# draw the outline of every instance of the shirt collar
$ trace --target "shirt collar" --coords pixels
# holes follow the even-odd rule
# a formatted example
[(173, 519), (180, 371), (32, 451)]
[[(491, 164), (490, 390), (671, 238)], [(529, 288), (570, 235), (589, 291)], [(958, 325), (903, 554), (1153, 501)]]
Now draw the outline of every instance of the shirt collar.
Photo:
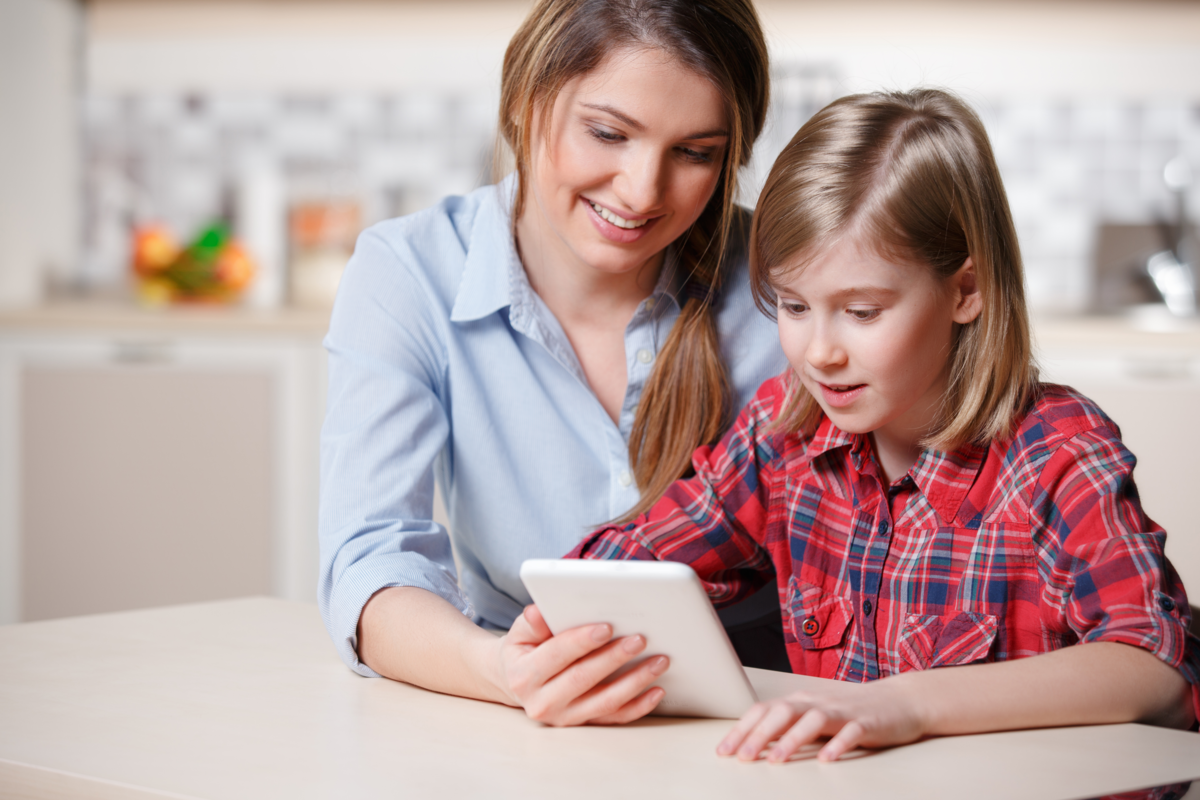
[[(513, 292), (521, 284), (528, 285), (516, 248), (511, 226), (512, 222), (511, 212), (516, 185), (515, 174), (511, 174), (494, 186), (480, 206), (473, 223), (460, 285), (450, 316), (452, 322), (466, 322), (480, 319), (514, 303)], [(498, 270), (498, 262), (505, 267)]]
[[(910, 479), (933, 507), (945, 525), (955, 524), (964, 500), (980, 472), (988, 448), (977, 445), (966, 445), (952, 451), (943, 451), (925, 448), (905, 477)], [(811, 460), (842, 447), (848, 447), (848, 459), (854, 470), (861, 475), (868, 470), (867, 464), (873, 450), (868, 436), (848, 433), (835, 426), (827, 416), (823, 416), (807, 448), (807, 453)], [(962, 520), (958, 524), (970, 527), (978, 521)]]

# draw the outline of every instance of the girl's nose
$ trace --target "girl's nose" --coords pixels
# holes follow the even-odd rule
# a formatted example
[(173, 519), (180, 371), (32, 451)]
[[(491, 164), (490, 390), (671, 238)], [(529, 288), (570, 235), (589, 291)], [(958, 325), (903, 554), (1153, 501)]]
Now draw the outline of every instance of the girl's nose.
[(614, 188), (619, 199), (631, 210), (638, 213), (651, 213), (660, 207), (664, 195), (668, 172), (661, 154), (652, 152), (648, 149), (630, 155), (623, 165), (621, 172), (617, 177)]
[(825, 370), (844, 365), (846, 361), (846, 352), (841, 346), (829, 333), (818, 326), (809, 342), (805, 355), (807, 361), (814, 369)]

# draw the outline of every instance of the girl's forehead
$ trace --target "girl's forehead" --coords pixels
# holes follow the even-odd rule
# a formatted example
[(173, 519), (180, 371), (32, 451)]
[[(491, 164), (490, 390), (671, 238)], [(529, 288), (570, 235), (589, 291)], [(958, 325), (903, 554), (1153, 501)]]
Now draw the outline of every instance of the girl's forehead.
[(808, 251), (786, 261), (771, 272), (772, 282), (777, 289), (788, 291), (841, 294), (866, 287), (899, 291), (906, 287), (923, 287), (934, 280), (929, 268), (884, 254), (860, 241), (852, 239), (843, 239), (830, 245)]

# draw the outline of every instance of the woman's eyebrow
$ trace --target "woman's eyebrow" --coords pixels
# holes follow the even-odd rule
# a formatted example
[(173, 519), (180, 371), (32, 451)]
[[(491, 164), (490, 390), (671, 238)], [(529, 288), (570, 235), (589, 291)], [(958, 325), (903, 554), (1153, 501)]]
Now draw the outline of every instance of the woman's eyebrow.
[[(640, 133), (646, 131), (646, 126), (642, 123), (614, 107), (606, 104), (597, 104), (582, 102), (581, 106), (609, 114)], [(691, 140), (728, 137), (728, 131), (724, 129), (717, 129), (710, 131), (704, 131), (680, 137), (685, 140)]]

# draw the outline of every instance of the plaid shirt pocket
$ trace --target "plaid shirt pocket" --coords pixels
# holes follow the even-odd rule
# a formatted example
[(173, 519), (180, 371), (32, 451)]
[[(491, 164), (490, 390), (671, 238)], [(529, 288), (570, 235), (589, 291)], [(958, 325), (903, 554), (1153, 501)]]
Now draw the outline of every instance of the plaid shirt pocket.
[(944, 666), (967, 664), (987, 658), (997, 634), (997, 617), (993, 615), (964, 612), (944, 616), (911, 614), (906, 617), (899, 644), (900, 654), (910, 669), (921, 670)]
[(800, 581), (792, 575), (789, 579), (787, 607), (788, 623), (797, 642), (806, 650), (818, 650), (836, 647), (842, 644), (847, 630), (853, 619), (853, 607), (850, 600), (827, 592), (819, 586)]

